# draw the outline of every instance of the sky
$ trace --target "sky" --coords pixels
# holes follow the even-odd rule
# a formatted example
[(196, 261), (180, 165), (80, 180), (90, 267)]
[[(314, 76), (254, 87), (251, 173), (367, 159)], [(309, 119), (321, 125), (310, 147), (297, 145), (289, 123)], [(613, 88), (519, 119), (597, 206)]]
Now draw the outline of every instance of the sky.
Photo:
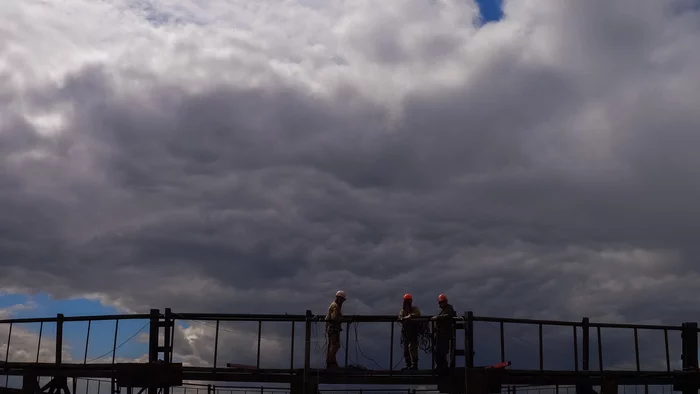
[[(336, 290), (348, 292), (347, 314), (396, 314), (407, 291), (424, 310), (433, 311), (437, 294), (446, 293), (458, 311), (472, 310), (478, 315), (617, 322), (678, 324), (696, 319), (700, 273), (696, 235), (700, 229), (698, 160), (700, 81), (700, 6), (696, 0), (533, 0), (475, 1), (165, 0), (66, 0), (59, 3), (27, 0), (0, 6), (0, 301), (2, 317), (146, 312), (151, 308), (224, 313), (324, 313)], [(182, 322), (175, 335), (177, 359), (195, 365), (211, 364), (213, 349), (212, 323)], [(254, 324), (226, 327), (220, 360), (249, 363), (256, 351)], [(124, 361), (144, 358), (143, 322), (121, 323), (117, 342), (136, 336), (116, 353)], [(35, 358), (38, 327), (14, 327), (11, 351), (12, 360)], [(360, 327), (363, 352), (384, 365), (387, 328)], [(265, 327), (264, 362), (274, 365), (287, 350), (284, 326)], [(513, 329), (511, 357), (520, 365), (531, 365), (536, 332)], [(110, 350), (115, 328), (106, 323), (90, 335), (89, 359)], [(611, 341), (609, 365), (629, 367), (631, 340)], [(566, 365), (567, 334), (551, 332), (551, 364)], [(70, 329), (70, 359), (83, 360), (85, 327)], [(643, 361), (658, 366), (663, 351), (649, 338)], [(493, 354), (485, 340), (478, 354), (486, 363)], [(42, 341), (42, 357), (52, 357), (50, 337)]]

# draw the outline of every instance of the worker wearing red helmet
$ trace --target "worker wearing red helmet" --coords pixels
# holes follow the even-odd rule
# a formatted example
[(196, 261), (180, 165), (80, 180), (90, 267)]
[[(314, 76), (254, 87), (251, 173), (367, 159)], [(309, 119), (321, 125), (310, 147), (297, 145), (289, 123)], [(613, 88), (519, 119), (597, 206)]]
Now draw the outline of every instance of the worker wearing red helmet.
[(403, 298), (403, 306), (399, 313), (399, 320), (402, 327), (401, 331), (404, 350), (404, 358), (406, 365), (405, 369), (418, 370), (418, 339), (421, 328), (421, 322), (417, 321), (411, 321), (411, 318), (421, 317), (420, 309), (412, 304), (413, 298), (410, 294), (405, 294)]
[(446, 370), (448, 366), (448, 361), (447, 359), (454, 336), (454, 319), (456, 316), (456, 312), (444, 294), (438, 295), (438, 303), (440, 312), (430, 320), (434, 322), (435, 354), (435, 359), (437, 370)]
[(326, 317), (326, 332), (328, 344), (326, 362), (328, 369), (337, 368), (338, 364), (336, 359), (336, 355), (341, 346), (340, 339), (340, 334), (342, 330), (342, 323), (343, 319), (342, 310), (342, 305), (346, 299), (346, 295), (344, 291), (340, 290), (336, 292), (335, 299), (330, 305)]

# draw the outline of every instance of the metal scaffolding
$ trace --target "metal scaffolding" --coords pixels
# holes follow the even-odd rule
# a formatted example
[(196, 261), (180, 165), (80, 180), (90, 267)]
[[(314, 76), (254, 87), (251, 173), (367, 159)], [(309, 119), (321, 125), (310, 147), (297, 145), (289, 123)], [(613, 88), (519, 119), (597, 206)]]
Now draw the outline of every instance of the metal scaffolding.
[[(406, 372), (395, 370), (393, 357), (396, 316), (344, 316), (348, 325), (355, 323), (391, 323), (391, 340), (389, 346), (389, 369), (358, 369), (325, 370), (311, 367), (312, 324), (324, 320), (310, 311), (297, 315), (251, 314), (174, 313), (169, 309), (154, 309), (148, 314), (140, 314), (67, 317), (61, 314), (51, 318), (17, 319), (0, 320), (0, 324), (8, 327), (5, 362), (0, 362), (0, 375), (22, 376), (22, 393), (76, 394), (76, 378), (96, 378), (109, 379), (111, 393), (119, 393), (123, 389), (130, 393), (168, 394), (171, 387), (181, 386), (188, 381), (277, 383), (288, 385), (291, 394), (317, 394), (320, 384), (369, 385), (436, 385), (442, 393), (500, 393), (505, 387), (526, 386), (575, 386), (577, 394), (592, 394), (594, 386), (599, 387), (602, 394), (617, 393), (620, 385), (668, 385), (684, 394), (697, 393), (700, 386), (700, 374), (698, 370), (698, 323), (684, 323), (678, 326), (595, 323), (584, 318), (579, 322), (485, 317), (468, 312), (455, 319), (455, 331), (449, 371), (439, 371), (432, 369)], [(209, 367), (189, 366), (173, 362), (173, 340), (177, 319), (210, 322), (215, 329), (213, 365)], [(218, 359), (220, 324), (233, 321), (257, 323), (257, 365), (243, 368), (230, 364), (222, 365)], [(535, 326), (538, 333), (538, 367), (530, 369), (510, 369), (506, 357), (505, 326), (513, 324)], [(148, 363), (116, 363), (117, 335), (120, 323), (128, 320), (147, 320), (149, 326)], [(261, 367), (262, 326), (272, 322), (290, 324), (290, 367), (273, 369)], [(633, 333), (635, 370), (624, 371), (605, 369), (601, 332), (603, 328), (625, 329)], [(574, 361), (572, 370), (547, 370), (544, 361), (544, 330), (546, 326), (571, 327)], [(478, 322), (496, 323), (499, 327), (501, 365), (479, 366), (474, 364), (475, 342), (474, 325)], [(40, 323), (36, 362), (9, 362), (13, 324)], [(88, 349), (91, 327), (94, 321), (113, 321), (115, 327), (111, 363), (88, 363)], [(665, 366), (656, 370), (643, 370), (641, 366), (638, 334), (642, 329), (663, 333), (665, 348)], [(88, 322), (83, 363), (65, 363), (62, 359), (65, 322)], [(55, 359), (52, 363), (39, 362), (42, 332), (45, 323), (56, 323)], [(669, 332), (680, 333), (682, 341), (682, 370), (672, 370), (669, 346)], [(300, 346), (295, 343), (295, 330), (303, 324), (304, 333), (304, 366), (295, 366), (294, 353)], [(591, 368), (590, 350), (593, 345), (597, 347), (598, 369)], [(464, 349), (456, 349), (457, 336), (463, 336)], [(39, 377), (52, 377), (47, 384), (39, 386)], [(345, 329), (345, 348), (348, 349), (350, 329)], [(591, 344), (590, 334), (594, 329), (598, 342)], [(5, 388), (3, 393), (20, 392), (15, 389)], [(463, 366), (457, 367), (459, 357), (464, 359)], [(73, 388), (68, 385), (68, 378), (72, 378)]]

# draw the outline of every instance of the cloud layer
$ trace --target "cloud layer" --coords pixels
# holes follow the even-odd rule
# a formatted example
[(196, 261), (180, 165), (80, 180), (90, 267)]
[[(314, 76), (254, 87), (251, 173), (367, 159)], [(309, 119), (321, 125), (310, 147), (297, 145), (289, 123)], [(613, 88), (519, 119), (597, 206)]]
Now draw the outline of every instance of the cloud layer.
[(700, 230), (698, 142), (700, 89), (699, 16), (695, 1), (617, 0), (521, 0), (504, 2), (504, 20), (480, 26), (477, 6), (469, 2), (285, 1), (67, 1), (57, 4), (27, 1), (4, 6), (0, 13), (0, 161), (0, 287), (17, 291), (46, 291), (58, 296), (90, 295), (132, 311), (151, 307), (232, 312), (322, 312), (336, 289), (349, 292), (348, 313), (395, 313), (404, 292), (411, 292), (428, 311), (437, 293), (446, 292), (458, 309), (489, 315), (679, 323), (693, 319), (699, 281), (695, 235)]

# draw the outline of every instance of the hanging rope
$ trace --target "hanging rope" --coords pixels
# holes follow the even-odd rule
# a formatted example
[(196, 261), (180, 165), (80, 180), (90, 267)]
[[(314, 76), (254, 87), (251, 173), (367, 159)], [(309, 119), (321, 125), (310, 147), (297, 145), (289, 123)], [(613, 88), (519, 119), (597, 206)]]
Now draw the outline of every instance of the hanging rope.
[[(432, 335), (429, 326), (426, 322), (417, 323), (418, 331), (417, 338), (417, 342), (419, 349), (423, 350), (427, 354), (432, 353), (433, 345)], [(402, 331), (400, 345), (405, 350), (405, 336)]]

